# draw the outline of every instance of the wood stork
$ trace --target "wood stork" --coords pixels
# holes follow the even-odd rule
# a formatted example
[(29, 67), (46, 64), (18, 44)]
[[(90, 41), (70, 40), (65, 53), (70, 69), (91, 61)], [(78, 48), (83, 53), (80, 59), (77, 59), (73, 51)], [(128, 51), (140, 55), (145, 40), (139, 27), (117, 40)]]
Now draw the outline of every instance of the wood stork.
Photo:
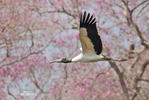
[(80, 30), (79, 38), (81, 43), (82, 49), (81, 47), (82, 51), (81, 49), (82, 52), (77, 56), (71, 59), (67, 58), (63, 58), (52, 61), (51, 63), (57, 62), (58, 63), (63, 63), (80, 62), (94, 62), (106, 60), (111, 60), (111, 58), (103, 56), (101, 53), (102, 53), (102, 42), (99, 35), (98, 34), (96, 26), (96, 18), (92, 15), (89, 13), (83, 12), (85, 13), (81, 14), (80, 19), (80, 25), (79, 32)]

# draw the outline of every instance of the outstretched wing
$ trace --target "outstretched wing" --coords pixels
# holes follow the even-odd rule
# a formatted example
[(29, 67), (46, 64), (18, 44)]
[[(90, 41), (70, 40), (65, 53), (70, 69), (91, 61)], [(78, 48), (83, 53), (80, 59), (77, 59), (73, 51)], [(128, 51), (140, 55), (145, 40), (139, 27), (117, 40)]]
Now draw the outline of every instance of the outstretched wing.
[(80, 33), (79, 35), (83, 51), (84, 54), (95, 54), (99, 55), (102, 51), (102, 43), (99, 35), (98, 34), (96, 26), (96, 18), (92, 15), (90, 15), (90, 13), (83, 12), (85, 13), (81, 14), (80, 21)]

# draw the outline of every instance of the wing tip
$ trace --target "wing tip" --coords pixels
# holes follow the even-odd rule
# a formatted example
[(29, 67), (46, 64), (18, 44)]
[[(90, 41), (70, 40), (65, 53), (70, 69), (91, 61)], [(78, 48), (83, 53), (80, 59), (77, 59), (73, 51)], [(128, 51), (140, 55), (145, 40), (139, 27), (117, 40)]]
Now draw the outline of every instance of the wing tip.
[(85, 11), (81, 13), (80, 16), (80, 27), (87, 27), (88, 25), (92, 25), (96, 24), (96, 19), (93, 14), (89, 13)]

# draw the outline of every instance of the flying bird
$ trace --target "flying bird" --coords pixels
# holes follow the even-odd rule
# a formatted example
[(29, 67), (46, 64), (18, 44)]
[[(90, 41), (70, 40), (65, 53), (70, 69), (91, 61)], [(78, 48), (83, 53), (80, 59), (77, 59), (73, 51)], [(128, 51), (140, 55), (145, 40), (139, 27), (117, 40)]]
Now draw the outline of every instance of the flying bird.
[(111, 58), (103, 56), (102, 53), (102, 42), (100, 36), (99, 37), (96, 25), (96, 18), (92, 15), (90, 13), (84, 12), (85, 13), (81, 13), (80, 20), (80, 25), (79, 32), (80, 30), (79, 37), (81, 44), (82, 48), (81, 49), (81, 53), (77, 56), (71, 59), (67, 58), (65, 58), (57, 59), (51, 62), (52, 63), (56, 63), (54, 62), (60, 63), (64, 63), (81, 62), (94, 62), (106, 60), (111, 60)]

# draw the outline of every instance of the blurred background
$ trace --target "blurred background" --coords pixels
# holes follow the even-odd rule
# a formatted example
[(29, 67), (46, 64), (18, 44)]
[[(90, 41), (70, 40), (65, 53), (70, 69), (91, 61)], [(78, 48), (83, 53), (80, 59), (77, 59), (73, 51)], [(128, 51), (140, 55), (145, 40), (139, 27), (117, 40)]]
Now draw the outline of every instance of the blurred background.
[[(149, 60), (149, 0), (0, 0), (0, 100), (149, 100)], [(92, 13), (96, 18), (98, 32), (102, 40), (104, 46), (103, 53), (104, 54), (113, 58), (120, 59), (124, 58), (128, 61), (120, 62), (114, 62), (102, 61), (94, 63), (81, 63), (59, 64), (51, 64), (50, 61), (63, 57), (73, 57), (80, 53), (79, 29), (79, 17), (80, 13), (86, 11)]]

